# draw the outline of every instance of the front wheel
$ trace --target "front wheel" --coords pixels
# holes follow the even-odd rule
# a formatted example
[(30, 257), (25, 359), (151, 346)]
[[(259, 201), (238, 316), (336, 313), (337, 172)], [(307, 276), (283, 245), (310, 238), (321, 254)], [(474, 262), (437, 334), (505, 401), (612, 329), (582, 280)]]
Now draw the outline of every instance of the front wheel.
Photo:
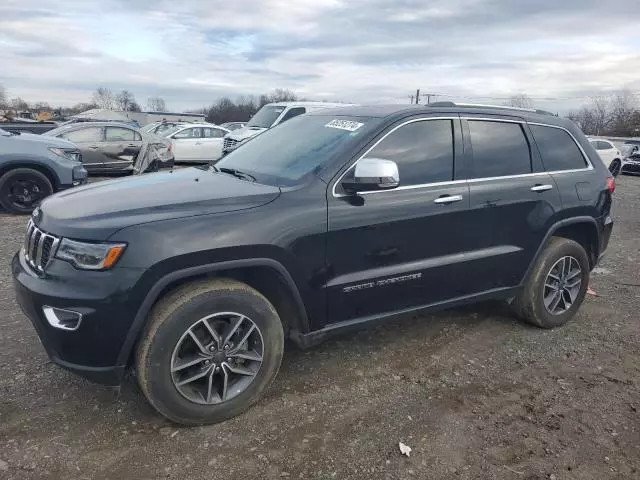
[(16, 168), (5, 173), (0, 179), (0, 205), (10, 213), (23, 214), (31, 213), (41, 202), (45, 198), (53, 193), (53, 186), (49, 179), (42, 173), (36, 170), (29, 168)]
[(536, 326), (543, 328), (553, 328), (563, 325), (573, 317), (584, 300), (588, 288), (590, 269), (586, 250), (578, 243), (569, 239), (557, 237), (553, 237), (544, 249), (525, 284), (521, 293), (515, 298), (513, 305), (517, 314), (523, 319)]
[(614, 159), (610, 165), (609, 170), (613, 177), (617, 177), (621, 172), (622, 166), (621, 160), (617, 159)]
[(236, 280), (217, 280), (189, 283), (177, 289), (156, 304), (138, 346), (136, 354), (136, 368), (139, 384), (148, 401), (162, 414), (171, 420), (181, 424), (190, 425), (217, 423), (240, 414), (258, 400), (276, 376), (283, 355), (284, 335), (280, 318), (271, 303), (257, 291)]

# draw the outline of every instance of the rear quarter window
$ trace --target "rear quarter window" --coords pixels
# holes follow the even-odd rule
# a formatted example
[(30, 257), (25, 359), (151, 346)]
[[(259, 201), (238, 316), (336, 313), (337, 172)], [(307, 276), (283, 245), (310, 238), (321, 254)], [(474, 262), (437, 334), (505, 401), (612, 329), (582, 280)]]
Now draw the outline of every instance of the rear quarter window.
[(544, 166), (547, 171), (552, 171), (569, 170), (586, 168), (588, 165), (582, 152), (570, 134), (566, 131), (562, 129), (553, 127), (538, 125), (530, 125), (531, 130), (542, 159)]

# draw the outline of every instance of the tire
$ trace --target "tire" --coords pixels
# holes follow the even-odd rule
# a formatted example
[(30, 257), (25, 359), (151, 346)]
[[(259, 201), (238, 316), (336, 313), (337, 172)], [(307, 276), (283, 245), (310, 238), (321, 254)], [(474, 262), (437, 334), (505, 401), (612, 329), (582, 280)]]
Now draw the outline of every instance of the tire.
[[(522, 290), (516, 297), (512, 305), (517, 315), (528, 322), (538, 327), (548, 329), (561, 326), (568, 322), (575, 314), (584, 300), (588, 288), (590, 269), (586, 250), (578, 243), (569, 239), (557, 237), (552, 237), (549, 243), (544, 249), (537, 261)], [(557, 283), (548, 276), (553, 270), (556, 274), (559, 263), (564, 258), (573, 258), (569, 265), (571, 271), (571, 265), (579, 266), (581, 273), (570, 280), (574, 282), (580, 279), (579, 287), (574, 287), (575, 298), (570, 303), (570, 307), (561, 313), (551, 313), (545, 304), (545, 293), (548, 299), (553, 293), (555, 288), (544, 287), (548, 279), (552, 284)], [(564, 303), (564, 299), (570, 295), (568, 291), (561, 290), (562, 299), (558, 303)], [(552, 301), (550, 307), (554, 306)]]
[(618, 159), (614, 159), (609, 166), (609, 170), (612, 175), (614, 178), (618, 176), (621, 172), (622, 166), (622, 162)]
[[(53, 193), (53, 186), (50, 180), (42, 173), (36, 170), (29, 168), (16, 168), (5, 173), (0, 179), (0, 205), (6, 210), (11, 213), (20, 214), (29, 214), (40, 204), (42, 200)], [(20, 190), (29, 193), (17, 195)]]
[[(239, 415), (258, 400), (273, 381), (279, 369), (284, 350), (284, 336), (282, 324), (276, 310), (266, 298), (253, 288), (234, 280), (217, 279), (188, 283), (178, 288), (157, 303), (154, 307), (136, 350), (135, 366), (139, 384), (146, 398), (157, 411), (174, 422), (185, 425), (196, 425), (217, 423)], [(190, 363), (179, 358), (183, 349), (190, 346), (196, 352), (191, 358), (199, 358), (202, 354), (188, 330), (194, 333), (206, 350), (214, 349), (215, 342), (211, 342), (209, 347), (205, 346), (211, 328), (220, 332), (220, 327), (214, 322), (227, 322), (226, 312), (235, 312), (254, 324), (255, 329), (240, 327), (231, 339), (241, 343), (238, 337), (247, 331), (260, 340), (262, 348), (261, 364), (257, 368), (254, 361), (232, 358), (231, 362), (245, 362), (258, 372), (249, 381), (247, 376), (239, 375), (228, 381), (232, 397), (224, 401), (226, 386), (222, 379), (234, 374), (224, 359), (212, 357), (208, 368), (201, 360), (197, 366), (175, 372), (171, 369), (177, 365)], [(180, 387), (175, 376), (182, 375), (196, 377), (199, 373), (199, 369), (210, 372), (201, 379)], [(218, 351), (215, 355), (228, 355), (237, 346), (230, 342), (232, 349), (225, 352)], [(209, 330), (205, 330), (202, 320), (212, 316), (209, 320)], [(207, 395), (213, 400), (215, 390), (218, 402), (210, 405)], [(214, 382), (216, 387), (209, 383), (208, 388), (198, 382)], [(201, 397), (193, 393), (202, 386)], [(222, 338), (230, 330), (222, 328)]]

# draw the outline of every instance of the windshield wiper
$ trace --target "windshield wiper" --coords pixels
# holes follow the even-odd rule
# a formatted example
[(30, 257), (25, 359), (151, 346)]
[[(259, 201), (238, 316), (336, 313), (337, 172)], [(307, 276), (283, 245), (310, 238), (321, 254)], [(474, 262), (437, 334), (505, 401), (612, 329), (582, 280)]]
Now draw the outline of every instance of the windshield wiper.
[(235, 169), (223, 167), (216, 167), (214, 166), (213, 168), (221, 172), (233, 175), (234, 176), (241, 179), (248, 180), (255, 182), (256, 178), (252, 175)]

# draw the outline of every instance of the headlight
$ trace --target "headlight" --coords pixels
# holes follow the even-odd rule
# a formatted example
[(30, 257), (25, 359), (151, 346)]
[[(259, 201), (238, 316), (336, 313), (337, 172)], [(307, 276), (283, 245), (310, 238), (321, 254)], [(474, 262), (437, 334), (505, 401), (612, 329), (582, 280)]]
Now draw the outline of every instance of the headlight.
[(49, 150), (56, 155), (71, 161), (79, 161), (80, 156), (78, 151), (74, 150), (66, 150), (61, 148), (53, 147), (49, 147)]
[(118, 243), (90, 243), (80, 242), (63, 238), (56, 253), (56, 258), (70, 262), (77, 268), (89, 270), (106, 270), (112, 268), (116, 263), (126, 248), (126, 244)]

